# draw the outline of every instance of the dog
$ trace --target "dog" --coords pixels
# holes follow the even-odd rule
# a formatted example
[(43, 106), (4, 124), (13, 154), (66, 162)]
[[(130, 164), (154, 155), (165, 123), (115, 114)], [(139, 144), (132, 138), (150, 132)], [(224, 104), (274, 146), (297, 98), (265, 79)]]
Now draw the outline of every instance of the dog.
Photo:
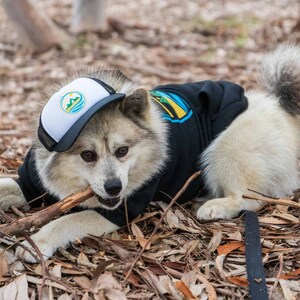
[[(83, 73), (54, 88), (43, 106), (34, 143), (19, 171), (20, 181), (7, 178), (0, 179), (0, 207), (6, 211), (12, 204), (27, 210), (32, 199), (47, 192), (49, 202), (59, 200), (71, 194), (90, 186), (96, 194), (80, 206), (80, 210), (59, 218), (42, 227), (32, 238), (46, 259), (53, 255), (58, 247), (66, 247), (69, 242), (89, 234), (100, 235), (112, 232), (124, 225), (124, 206), (128, 207), (129, 219), (133, 219), (147, 207), (152, 200), (170, 201), (193, 173), (201, 169), (201, 176), (193, 182), (178, 201), (183, 203), (194, 198), (203, 204), (195, 211), (198, 220), (231, 219), (244, 210), (257, 211), (263, 206), (263, 202), (246, 199), (243, 195), (252, 195), (252, 190), (275, 198), (289, 196), (299, 185), (298, 162), (300, 139), (300, 48), (292, 45), (282, 45), (264, 57), (260, 79), (263, 89), (244, 92), (240, 86), (227, 82), (214, 82), (208, 81), (183, 85), (170, 85), (158, 87), (151, 91), (139, 86), (118, 71), (100, 71)], [(15, 254), (29, 262), (35, 262), (35, 258), (19, 246)], [(70, 121), (64, 120), (70, 116)]]

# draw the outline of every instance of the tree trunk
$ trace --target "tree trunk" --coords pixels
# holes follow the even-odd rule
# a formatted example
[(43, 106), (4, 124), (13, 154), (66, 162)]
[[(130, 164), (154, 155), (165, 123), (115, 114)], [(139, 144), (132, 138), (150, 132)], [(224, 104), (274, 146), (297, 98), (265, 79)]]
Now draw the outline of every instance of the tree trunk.
[(30, 3), (30, 0), (2, 0), (3, 5), (7, 14), (9, 18), (15, 26), (25, 46), (29, 47), (36, 52), (42, 52), (47, 50), (51, 47), (55, 45), (62, 45), (70, 43), (70, 37), (63, 31), (59, 28), (48, 18), (40, 11), (36, 10), (32, 3)]
[(73, 0), (73, 13), (71, 29), (72, 32), (77, 33), (92, 31), (96, 32), (105, 30), (107, 26), (105, 16), (105, 0)]

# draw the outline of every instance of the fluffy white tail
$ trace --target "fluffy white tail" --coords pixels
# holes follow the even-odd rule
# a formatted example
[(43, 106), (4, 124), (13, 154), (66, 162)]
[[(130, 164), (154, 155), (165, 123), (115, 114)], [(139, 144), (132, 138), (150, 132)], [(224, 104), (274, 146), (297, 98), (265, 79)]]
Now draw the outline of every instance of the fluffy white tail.
[(261, 78), (262, 85), (272, 94), (278, 98), (282, 108), (292, 115), (300, 115), (300, 47), (289, 44), (282, 44), (274, 51), (265, 56), (262, 63)]

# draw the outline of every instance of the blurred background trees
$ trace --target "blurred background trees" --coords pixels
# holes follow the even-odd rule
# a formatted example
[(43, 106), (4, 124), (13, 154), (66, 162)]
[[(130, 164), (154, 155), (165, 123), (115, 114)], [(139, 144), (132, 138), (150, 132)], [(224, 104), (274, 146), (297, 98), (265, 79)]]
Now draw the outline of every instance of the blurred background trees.
[[(25, 46), (32, 48), (36, 52), (42, 52), (47, 50), (54, 45), (65, 47), (72, 43), (72, 38), (65, 31), (60, 28), (49, 18), (45, 12), (36, 7), (35, 3), (29, 0), (2, 0), (5, 11), (17, 30)], [(105, 13), (105, 0), (73, 0), (73, 14), (71, 28), (71, 32), (76, 33), (80, 33), (90, 31), (102, 31), (106, 28)]]

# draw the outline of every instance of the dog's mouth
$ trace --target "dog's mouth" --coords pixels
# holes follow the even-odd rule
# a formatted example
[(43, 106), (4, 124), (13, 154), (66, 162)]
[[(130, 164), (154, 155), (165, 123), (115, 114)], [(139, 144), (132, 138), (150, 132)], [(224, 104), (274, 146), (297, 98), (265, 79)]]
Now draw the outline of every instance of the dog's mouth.
[(112, 198), (102, 198), (98, 195), (97, 194), (95, 195), (97, 199), (100, 203), (101, 204), (105, 207), (108, 208), (116, 208), (121, 201), (120, 202), (120, 197)]

